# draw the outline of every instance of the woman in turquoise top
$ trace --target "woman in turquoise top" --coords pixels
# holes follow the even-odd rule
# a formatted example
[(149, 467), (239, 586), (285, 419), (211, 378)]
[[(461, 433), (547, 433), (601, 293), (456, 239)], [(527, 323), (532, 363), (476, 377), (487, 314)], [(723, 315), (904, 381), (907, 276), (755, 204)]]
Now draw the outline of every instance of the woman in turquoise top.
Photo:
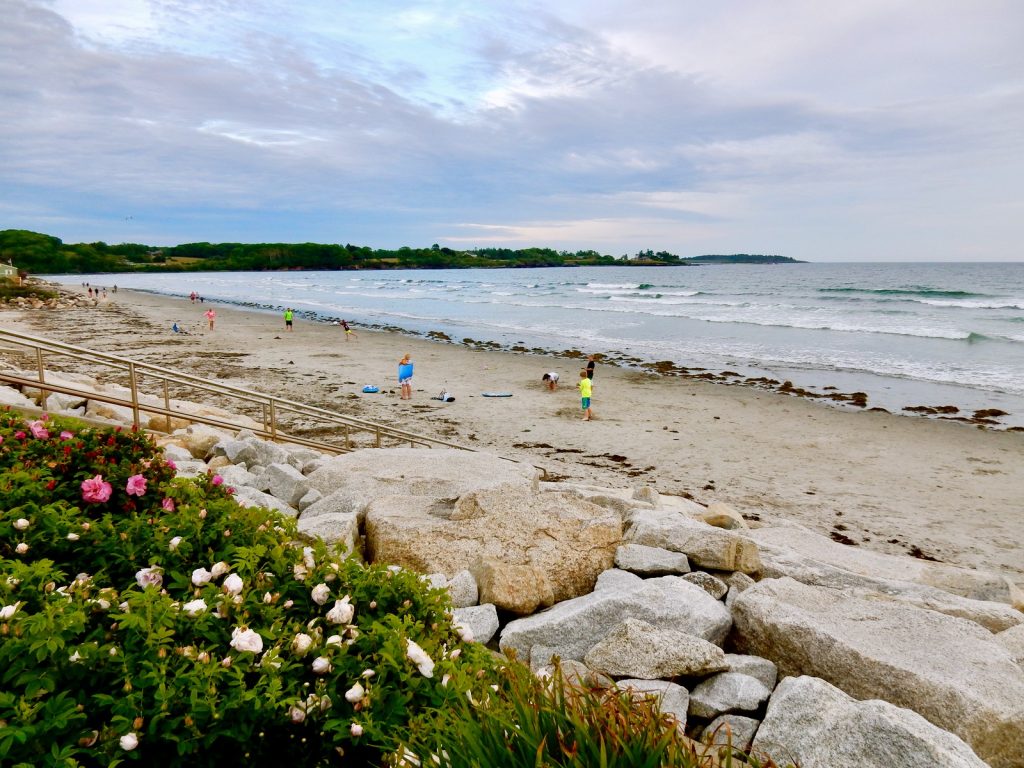
[(414, 366), (410, 359), (410, 354), (407, 353), (399, 362), (398, 373), (398, 378), (401, 389), (401, 399), (406, 400), (411, 400), (411, 384)]

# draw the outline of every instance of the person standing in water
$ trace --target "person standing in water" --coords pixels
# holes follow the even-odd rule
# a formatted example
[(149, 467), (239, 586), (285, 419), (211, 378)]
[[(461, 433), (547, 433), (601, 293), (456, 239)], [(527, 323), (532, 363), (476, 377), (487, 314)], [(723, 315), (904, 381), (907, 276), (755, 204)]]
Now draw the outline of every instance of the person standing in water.
[(414, 366), (411, 360), (411, 356), (407, 352), (399, 362), (398, 371), (398, 378), (401, 389), (401, 399), (406, 400), (411, 400), (411, 383), (413, 375)]

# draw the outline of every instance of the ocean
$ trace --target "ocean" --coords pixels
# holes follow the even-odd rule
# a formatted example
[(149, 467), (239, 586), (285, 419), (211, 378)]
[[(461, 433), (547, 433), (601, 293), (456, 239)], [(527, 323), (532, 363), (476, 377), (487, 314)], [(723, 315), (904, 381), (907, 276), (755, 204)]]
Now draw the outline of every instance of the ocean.
[(457, 342), (465, 339), (557, 351), (572, 349), (696, 367), (792, 381), (798, 387), (867, 392), (869, 405), (899, 411), (905, 406), (956, 406), (967, 414), (979, 408), (998, 408), (1011, 413), (1000, 421), (1007, 426), (1024, 426), (1024, 263), (923, 264), (809, 264), (713, 265), (694, 267), (606, 267), (486, 270), (434, 270), (78, 275), (51, 278), (67, 284), (115, 285), (179, 296), (198, 290), (208, 301), (233, 303), (275, 312), (292, 305), (302, 317), (326, 320), (344, 318), (357, 325), (396, 328), (415, 333), (442, 332)]

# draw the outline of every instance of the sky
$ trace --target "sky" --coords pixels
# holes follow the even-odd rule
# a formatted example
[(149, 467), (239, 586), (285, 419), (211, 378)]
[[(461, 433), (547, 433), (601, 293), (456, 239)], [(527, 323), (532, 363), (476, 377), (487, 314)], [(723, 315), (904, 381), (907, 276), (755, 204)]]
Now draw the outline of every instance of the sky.
[(717, 0), (551, 0), (544, 2), (477, 0), (0, 0), (0, 229), (30, 229), (74, 242), (173, 244), (188, 242), (320, 242), (392, 247), (545, 247), (623, 255), (650, 248), (688, 256), (712, 253), (764, 253), (815, 261), (1024, 261), (1024, 4), (1016, 0)]

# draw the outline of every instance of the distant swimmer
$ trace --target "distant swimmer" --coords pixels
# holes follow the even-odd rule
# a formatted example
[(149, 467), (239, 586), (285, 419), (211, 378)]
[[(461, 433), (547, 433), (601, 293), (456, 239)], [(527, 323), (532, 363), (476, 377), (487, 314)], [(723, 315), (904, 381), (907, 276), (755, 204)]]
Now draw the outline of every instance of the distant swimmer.
[(555, 391), (559, 380), (559, 374), (553, 371), (544, 374), (542, 377), (542, 381), (546, 382), (547, 388), (551, 391)]

